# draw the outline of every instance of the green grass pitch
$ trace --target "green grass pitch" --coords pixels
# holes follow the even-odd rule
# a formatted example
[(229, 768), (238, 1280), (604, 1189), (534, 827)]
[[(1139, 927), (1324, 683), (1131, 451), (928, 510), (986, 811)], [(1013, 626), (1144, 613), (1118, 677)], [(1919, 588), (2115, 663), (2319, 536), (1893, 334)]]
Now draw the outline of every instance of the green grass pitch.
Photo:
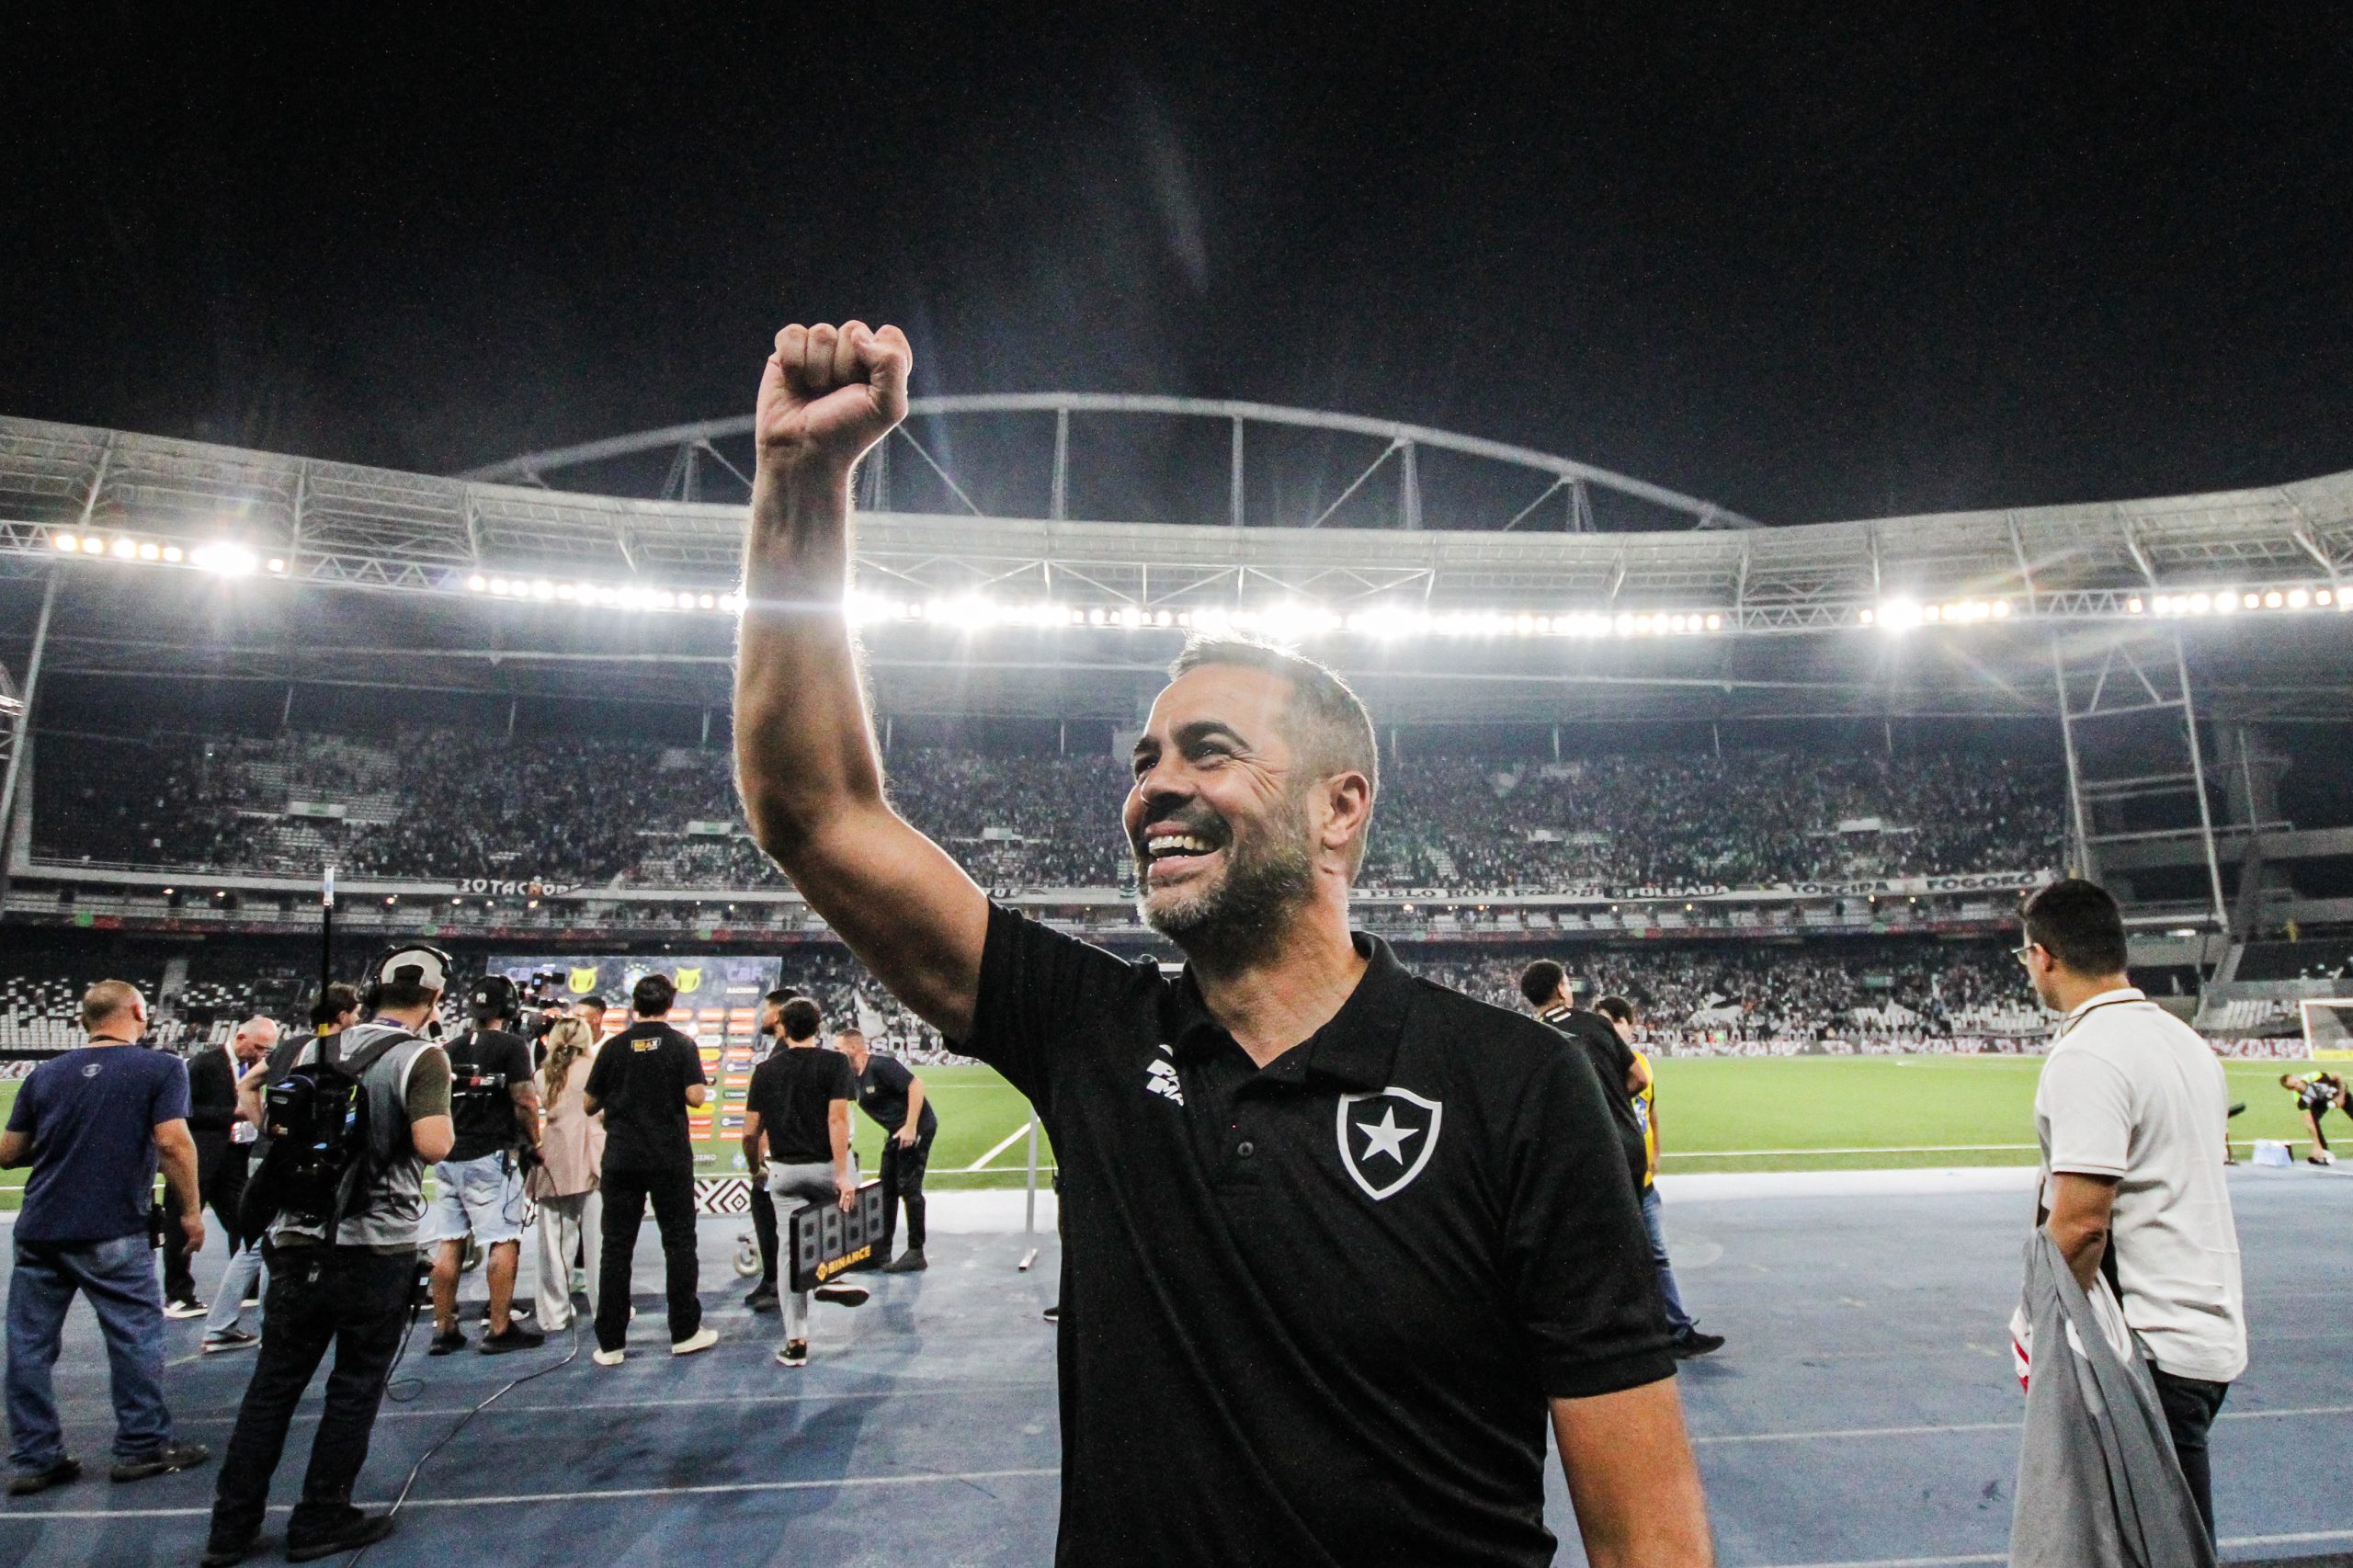
[[(1844, 1058), (1667, 1058), (1656, 1062), (1664, 1169), (1667, 1174), (2033, 1164), (2032, 1099), (2040, 1057), (1895, 1056)], [(920, 1072), (941, 1121), (927, 1179), (933, 1189), (1020, 1187), (1024, 1180), (1029, 1106), (1000, 1075), (983, 1067), (930, 1067)], [(2240, 1153), (2253, 1138), (2302, 1139), (2302, 1122), (2276, 1080), (2291, 1062), (2226, 1062), (2233, 1098), (2250, 1106), (2230, 1127)], [(857, 1113), (854, 1141), (863, 1170), (879, 1169), (882, 1131)], [(734, 1144), (713, 1140), (699, 1150), (706, 1174), (730, 1173), (741, 1164)], [(0, 1176), (0, 1209), (14, 1208), (21, 1173)], [(1051, 1170), (1052, 1148), (1040, 1136), (1040, 1173)], [(0, 1083), (0, 1110), (14, 1097), (16, 1085)]]

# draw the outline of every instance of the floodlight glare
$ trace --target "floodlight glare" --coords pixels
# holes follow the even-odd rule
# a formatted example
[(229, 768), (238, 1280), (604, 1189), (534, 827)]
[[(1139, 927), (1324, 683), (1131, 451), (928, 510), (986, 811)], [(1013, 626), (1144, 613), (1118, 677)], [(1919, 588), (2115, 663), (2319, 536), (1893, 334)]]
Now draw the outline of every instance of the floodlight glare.
[(105, 542), (95, 536), (85, 536), (81, 541), (82, 553), (92, 555), (102, 555), (105, 551)]
[(189, 557), (198, 568), (223, 575), (242, 575), (253, 574), (259, 566), (259, 559), (250, 551), (229, 540), (199, 547)]
[(79, 541), (77, 535), (71, 532), (60, 532), (52, 535), (52, 541), (55, 548), (62, 551), (72, 552), (78, 549)]

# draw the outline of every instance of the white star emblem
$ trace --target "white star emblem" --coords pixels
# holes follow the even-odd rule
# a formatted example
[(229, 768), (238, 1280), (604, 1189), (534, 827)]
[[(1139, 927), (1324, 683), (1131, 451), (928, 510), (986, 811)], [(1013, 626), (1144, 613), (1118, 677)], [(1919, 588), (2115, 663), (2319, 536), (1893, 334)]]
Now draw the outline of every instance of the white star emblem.
[(1385, 1153), (1402, 1165), (1405, 1163), (1403, 1145), (1405, 1140), (1420, 1133), (1423, 1129), (1399, 1126), (1393, 1108), (1386, 1108), (1383, 1119), (1380, 1124), (1357, 1123), (1357, 1129), (1367, 1136), (1369, 1142), (1363, 1157), (1368, 1161), (1375, 1155)]

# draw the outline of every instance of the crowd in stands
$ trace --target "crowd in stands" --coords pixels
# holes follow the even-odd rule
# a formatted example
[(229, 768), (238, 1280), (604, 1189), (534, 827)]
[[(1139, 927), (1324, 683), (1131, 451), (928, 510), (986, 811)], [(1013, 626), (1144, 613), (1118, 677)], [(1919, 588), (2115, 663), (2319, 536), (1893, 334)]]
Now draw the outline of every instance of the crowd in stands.
[(1608, 756), (1557, 763), (1438, 756), (1411, 758), (1385, 781), (1366, 873), (1372, 884), (1455, 886), (1720, 884), (1741, 887), (1857, 877), (2035, 869), (2060, 865), (2063, 847), (2062, 778), (2051, 769), (1972, 753), (1845, 756), (1750, 751), (1725, 756)]
[[(2042, 1033), (2046, 1023), (2028, 994), (2014, 960), (1998, 942), (1888, 941), (1812, 946), (1726, 942), (1620, 949), (1567, 948), (1552, 954), (1569, 968), (1586, 1000), (1614, 992), (1634, 1000), (1654, 1037), (1684, 1044), (1892, 1039), (1911, 1041)], [(1419, 963), (1432, 977), (1499, 1006), (1518, 1006), (1518, 979), (1529, 955)]]
[[(347, 877), (529, 880), (573, 885), (741, 889), (780, 884), (777, 872), (744, 834), (725, 752), (597, 736), (538, 738), (433, 731), (393, 751), (315, 733), (254, 738), (42, 736), (36, 758), (36, 857), (156, 868), (313, 875), (329, 859)], [(1850, 756), (1750, 751), (1725, 756), (1604, 756), (1568, 761), (1414, 755), (1386, 769), (1363, 886), (1570, 891), (1591, 887), (1716, 884), (1742, 887), (1881, 876), (2051, 869), (2063, 860), (2062, 778), (2052, 767), (1975, 752)], [(902, 813), (948, 846), (983, 883), (1039, 888), (1120, 886), (1133, 878), (1117, 812), (1128, 781), (1124, 762), (1109, 756), (1014, 756), (907, 747), (890, 758), (891, 792)]]

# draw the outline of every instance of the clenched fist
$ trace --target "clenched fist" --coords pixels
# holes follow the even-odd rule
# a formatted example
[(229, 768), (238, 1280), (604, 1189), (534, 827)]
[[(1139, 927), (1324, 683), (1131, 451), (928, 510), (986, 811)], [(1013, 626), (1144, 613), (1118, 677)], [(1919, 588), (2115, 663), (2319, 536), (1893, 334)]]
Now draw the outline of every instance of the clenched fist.
[(853, 320), (841, 325), (788, 326), (777, 336), (775, 350), (767, 362), (756, 403), (755, 430), (760, 464), (845, 472), (905, 415), (912, 351), (903, 332), (889, 324), (876, 330)]

